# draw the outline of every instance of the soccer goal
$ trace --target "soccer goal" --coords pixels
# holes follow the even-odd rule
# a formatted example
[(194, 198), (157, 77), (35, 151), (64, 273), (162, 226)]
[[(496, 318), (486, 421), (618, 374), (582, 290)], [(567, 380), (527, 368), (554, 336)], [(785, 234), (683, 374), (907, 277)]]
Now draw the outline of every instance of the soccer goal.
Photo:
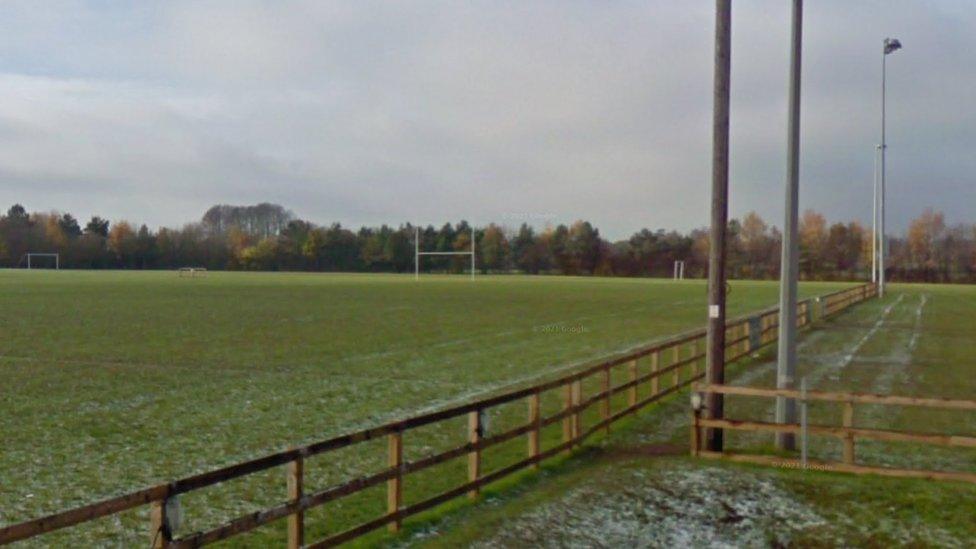
[(201, 277), (206, 275), (207, 269), (203, 267), (182, 267), (178, 269), (178, 276), (182, 278), (186, 277), (190, 278)]
[(470, 276), (472, 281), (475, 277), (476, 262), (475, 247), (475, 231), (473, 227), (471, 229), (471, 244), (470, 251), (436, 252), (422, 252), (420, 249), (420, 229), (418, 225), (415, 229), (415, 280), (419, 280), (420, 268), (420, 261), (422, 256), (470, 256)]
[[(56, 271), (60, 269), (60, 262), (59, 253), (27, 252), (21, 260), (21, 264), (26, 263), (26, 269), (45, 268), (51, 268), (51, 261), (53, 258), (53, 267)], [(48, 267), (39, 267), (38, 264), (42, 265), (46, 264)], [(43, 259), (39, 263), (37, 259)], [(48, 261), (43, 261), (44, 258)]]
[(681, 260), (677, 260), (674, 262), (673, 277), (674, 280), (683, 280), (685, 273), (685, 261)]

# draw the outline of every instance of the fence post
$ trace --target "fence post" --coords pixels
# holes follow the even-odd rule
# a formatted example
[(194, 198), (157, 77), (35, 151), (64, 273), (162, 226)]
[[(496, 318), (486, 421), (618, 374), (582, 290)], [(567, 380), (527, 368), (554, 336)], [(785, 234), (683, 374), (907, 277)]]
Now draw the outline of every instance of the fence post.
[[(388, 435), (388, 464), (390, 468), (395, 469), (395, 476), (387, 481), (387, 502), (388, 514), (393, 514), (399, 511), (402, 501), (402, 461), (403, 457), (402, 436), (402, 431), (397, 431)], [(388, 524), (388, 530), (395, 533), (399, 531), (402, 525), (402, 520), (398, 519)]]
[[(468, 429), (469, 433), (469, 442), (476, 444), (480, 443), (483, 434), (482, 429), (483, 422), (482, 417), (483, 411), (479, 409), (469, 413)], [(481, 448), (476, 448), (468, 454), (468, 478), (469, 482), (475, 482), (480, 478), (481, 466)], [(476, 499), (480, 491), (480, 487), (476, 487), (469, 491), (468, 495), (470, 499)]]
[(608, 436), (610, 433), (610, 424), (609, 419), (611, 415), (611, 396), (610, 392), (611, 386), (611, 370), (609, 366), (606, 366), (603, 371), (603, 375), (602, 390), (605, 394), (602, 405), (601, 413), (601, 417), (605, 424), (605, 432)]
[[(535, 457), (539, 455), (540, 451), (541, 408), (540, 401), (540, 393), (537, 389), (533, 394), (529, 396), (528, 405), (528, 411), (529, 423), (533, 426), (532, 430), (528, 433), (528, 451), (529, 457)], [(533, 464), (533, 468), (538, 469), (540, 468), (541, 463), (537, 461)]]
[[(847, 464), (853, 464), (855, 461), (854, 436), (848, 433), (845, 436), (843, 443), (843, 461)], [(854, 413), (854, 403), (849, 401), (844, 403), (843, 416), (843, 426), (847, 428), (853, 427)]]
[[(672, 353), (673, 357), (672, 364), (676, 364), (680, 361), (681, 351), (680, 344), (677, 344), (672, 347)], [(672, 373), (673, 384), (676, 388), (680, 383), (680, 367), (675, 367)]]
[[(658, 371), (660, 360), (660, 351), (654, 351), (651, 355), (651, 373), (654, 374)], [(659, 376), (653, 375), (651, 379), (651, 392), (652, 396), (658, 394), (660, 389)]]
[(700, 429), (699, 424), (700, 414), (700, 410), (694, 409), (692, 411), (691, 434), (691, 456), (696, 457), (700, 454)]
[[(566, 415), (563, 419), (562, 427), (563, 435), (562, 439), (563, 443), (569, 443), (572, 441), (573, 421), (571, 414), (569, 414), (573, 404), (573, 394), (572, 381), (565, 383), (564, 390), (564, 402), (563, 411)], [(566, 449), (566, 453), (570, 453), (572, 445), (570, 443)]]
[[(287, 475), (287, 494), (289, 502), (294, 503), (299, 503), (303, 496), (304, 456), (300, 456), (288, 464)], [(304, 511), (298, 511), (288, 516), (288, 534), (287, 547), (290, 549), (297, 549), (303, 546), (304, 542)]]
[(629, 381), (634, 384), (628, 389), (628, 407), (632, 407), (636, 405), (637, 401), (637, 384), (635, 383), (638, 377), (637, 362), (637, 358), (628, 362)]
[(577, 379), (573, 384), (573, 404), (575, 408), (573, 415), (573, 437), (578, 447), (581, 443), (580, 438), (582, 431), (582, 422), (580, 406), (582, 401), (582, 379)]
[(173, 537), (166, 526), (167, 519), (166, 516), (166, 499), (152, 501), (150, 507), (150, 523), (151, 549), (163, 549), (168, 548)]

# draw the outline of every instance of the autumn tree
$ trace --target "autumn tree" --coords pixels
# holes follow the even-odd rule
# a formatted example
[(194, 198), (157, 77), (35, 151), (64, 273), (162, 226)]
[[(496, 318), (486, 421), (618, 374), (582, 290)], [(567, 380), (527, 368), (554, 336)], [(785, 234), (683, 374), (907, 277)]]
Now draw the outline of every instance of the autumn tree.
[(828, 235), (826, 218), (822, 215), (810, 209), (804, 211), (799, 222), (798, 230), (800, 239), (800, 269), (803, 276), (808, 279), (819, 278), (823, 272), (824, 253)]
[(936, 272), (940, 270), (944, 272), (948, 270), (944, 265), (945, 250), (939, 245), (941, 240), (945, 237), (946, 229), (944, 215), (940, 212), (936, 212), (927, 207), (920, 216), (911, 221), (907, 235), (907, 242), (913, 268), (918, 270), (925, 281), (934, 281), (936, 277)]
[(136, 234), (131, 225), (126, 221), (119, 221), (112, 225), (108, 237), (108, 249), (114, 253), (119, 266), (124, 267), (132, 267), (134, 264), (134, 258), (137, 247), (137, 241)]
[(741, 277), (755, 279), (770, 278), (776, 275), (778, 267), (779, 238), (771, 230), (768, 224), (755, 212), (750, 212), (742, 220), (738, 234), (739, 246), (742, 254), (743, 264), (741, 270)]
[(507, 269), (509, 257), (509, 243), (502, 229), (498, 226), (492, 223), (485, 229), (478, 247), (479, 250), (480, 264), (483, 270), (490, 271), (499, 271)]

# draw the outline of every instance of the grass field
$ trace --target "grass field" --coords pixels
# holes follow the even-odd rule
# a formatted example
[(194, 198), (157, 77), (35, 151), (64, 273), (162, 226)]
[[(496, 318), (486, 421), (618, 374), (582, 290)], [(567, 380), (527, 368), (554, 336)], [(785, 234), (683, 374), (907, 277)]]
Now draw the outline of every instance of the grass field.
[[(704, 324), (705, 291), (703, 282), (555, 277), (483, 277), (473, 283), (462, 277), (426, 277), (418, 283), (406, 276), (210, 273), (204, 278), (182, 279), (169, 272), (46, 272), (2, 271), (0, 277), (3, 306), (0, 312), (0, 366), (4, 370), (0, 416), (5, 449), (0, 456), (0, 525), (15, 522), (401, 416), (463, 400)], [(184, 502), (188, 532), (282, 500), (284, 476), (274, 473), (192, 494)], [(144, 543), (147, 521), (144, 509), (40, 539), (54, 546), (68, 540), (123, 545)], [(346, 520), (376, 516), (384, 508), (382, 492), (369, 492), (308, 518), (311, 533), (340, 530)], [(309, 464), (311, 484), (321, 486), (384, 461), (381, 445), (369, 456), (347, 455), (327, 464)], [(775, 283), (734, 282), (729, 307), (732, 315), (775, 304)], [(447, 439), (443, 433), (429, 433), (425, 439), (408, 442), (406, 452), (422, 452)], [(271, 526), (243, 539), (257, 545), (279, 538), (283, 529)], [(803, 294), (822, 294), (844, 285), (803, 284)], [(436, 489), (438, 477), (412, 481)], [(408, 483), (407, 496), (420, 493)], [(463, 478), (463, 469), (446, 470)], [(511, 416), (524, 419), (520, 407)]]
[[(615, 432), (610, 439), (586, 448), (580, 457), (553, 467), (545, 474), (518, 487), (488, 495), (485, 502), (426, 527), (443, 535), (433, 537), (422, 527), (413, 535), (414, 544), (434, 547), (477, 546), (640, 546), (967, 547), (976, 539), (976, 486), (961, 483), (895, 479), (728, 464), (682, 457), (653, 457), (669, 446), (684, 454), (688, 441), (688, 403), (680, 397), (636, 418), (626, 430)], [(973, 319), (976, 315), (976, 286), (893, 285), (887, 298), (866, 303), (808, 332), (801, 339), (799, 373), (816, 389), (973, 399), (976, 392)], [(865, 441), (857, 443), (857, 458), (863, 463), (896, 467), (976, 472), (976, 449)], [(976, 435), (976, 413), (867, 405), (857, 407), (856, 426), (967, 435)], [(770, 386), (776, 381), (772, 350), (751, 363), (737, 365), (731, 384)], [(728, 418), (773, 420), (772, 400), (731, 397), (727, 402)], [(772, 452), (771, 434), (731, 433), (730, 447), (753, 452)], [(812, 438), (810, 449), (813, 458), (841, 460), (841, 445), (834, 439)], [(841, 416), (837, 404), (812, 405), (809, 422), (837, 425)]]

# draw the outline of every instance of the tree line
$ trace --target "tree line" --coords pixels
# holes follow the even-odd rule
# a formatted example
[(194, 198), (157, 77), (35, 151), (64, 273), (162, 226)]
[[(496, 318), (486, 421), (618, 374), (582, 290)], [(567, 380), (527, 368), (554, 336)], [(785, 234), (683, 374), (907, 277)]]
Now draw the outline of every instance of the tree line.
[[(84, 224), (67, 212), (30, 212), (17, 203), (0, 218), (0, 266), (24, 267), (27, 252), (59, 252), (62, 268), (97, 269), (169, 269), (190, 266), (221, 270), (279, 270), (357, 272), (408, 272), (414, 270), (414, 234), (418, 231), (422, 251), (469, 251), (473, 227), (466, 221), (422, 228), (407, 224), (349, 229), (337, 223), (324, 226), (300, 219), (280, 205), (264, 203), (252, 206), (214, 205), (198, 221), (180, 227), (155, 230), (123, 220), (112, 222), (95, 215)], [(686, 277), (705, 277), (709, 242), (708, 230), (701, 228), (688, 232), (642, 229), (623, 241), (610, 242), (590, 223), (583, 220), (538, 230), (527, 224), (511, 228), (492, 223), (474, 229), (477, 266), (480, 272), (648, 277), (671, 277), (674, 261), (684, 261)], [(889, 237), (888, 278), (893, 280), (943, 282), (976, 282), (976, 225), (947, 225), (942, 214), (928, 209), (912, 221), (905, 236)], [(869, 278), (871, 259), (870, 230), (856, 222), (828, 222), (822, 214), (807, 210), (800, 220), (801, 277), (810, 280), (847, 280)], [(769, 279), (779, 277), (781, 232), (754, 212), (729, 222), (729, 276), (742, 279)], [(422, 272), (459, 273), (469, 269), (469, 257), (427, 256), (421, 261)]]

